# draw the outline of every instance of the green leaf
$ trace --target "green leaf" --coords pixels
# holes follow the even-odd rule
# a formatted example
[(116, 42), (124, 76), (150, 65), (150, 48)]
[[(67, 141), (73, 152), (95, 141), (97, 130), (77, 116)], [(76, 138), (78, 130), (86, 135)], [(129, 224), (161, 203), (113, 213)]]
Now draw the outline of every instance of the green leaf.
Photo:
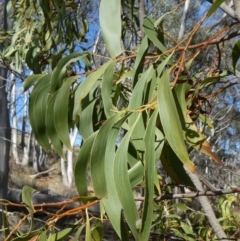
[(232, 63), (234, 71), (235, 72), (237, 62), (238, 62), (240, 55), (240, 40), (238, 40), (235, 44), (232, 50)]
[(212, 5), (209, 10), (207, 16), (210, 17), (219, 7), (225, 0), (216, 0)]
[(59, 155), (64, 159), (66, 159), (65, 155), (63, 151), (63, 146), (61, 141), (56, 130), (54, 122), (54, 105), (56, 101), (57, 93), (59, 92), (55, 92), (55, 93), (51, 98), (49, 97), (47, 106), (45, 122), (46, 124), (46, 128), (48, 136), (51, 141), (53, 146)]
[(105, 43), (108, 50), (112, 58), (116, 57), (122, 53), (121, 42), (121, 34), (122, 30), (121, 25), (122, 27), (121, 16), (121, 1), (119, 0), (111, 0), (113, 1), (105, 0), (101, 0), (100, 4), (99, 15), (101, 32)]
[(44, 231), (43, 230), (38, 238), (38, 241), (46, 241), (47, 239), (47, 232), (49, 231), (45, 230)]
[[(137, 109), (138, 108), (143, 105), (144, 96), (144, 90), (146, 87), (146, 83), (152, 76), (154, 72), (154, 69), (150, 67), (145, 73), (143, 73), (140, 79), (136, 84), (132, 93), (132, 95), (129, 104), (128, 109), (133, 110)], [(145, 147), (143, 139), (144, 137), (145, 129), (143, 115), (142, 113), (140, 121), (137, 123), (137, 127), (134, 130), (132, 134), (132, 141), (135, 146), (138, 146), (138, 150), (143, 151), (144, 151)], [(129, 126), (132, 126), (135, 122), (136, 119), (138, 115), (138, 113), (132, 113), (129, 118)]]
[(92, 230), (92, 237), (94, 241), (102, 241), (104, 232), (102, 222), (99, 220), (97, 220)]
[(181, 203), (176, 203), (172, 205), (172, 207), (177, 208), (182, 211), (184, 212), (188, 210), (188, 208), (185, 204)]
[(2, 207), (2, 211), (1, 213), (3, 226), (2, 226), (4, 229), (4, 236), (7, 237), (8, 237), (8, 236), (10, 233), (10, 229), (7, 216), (7, 209), (6, 207)]
[(82, 135), (83, 140), (85, 140), (94, 132), (93, 125), (93, 115), (94, 107), (96, 103), (97, 99), (96, 99), (89, 103), (85, 109), (83, 109), (82, 114), (80, 116), (79, 130), (81, 135)]
[(86, 57), (85, 54), (81, 53), (73, 53), (64, 58), (59, 62), (57, 66), (53, 71), (51, 77), (51, 93), (53, 93), (60, 88), (63, 83), (63, 78), (66, 73), (67, 65), (69, 65), (71, 63), (78, 61), (78, 60)]
[(28, 76), (24, 81), (24, 91), (28, 90), (35, 82), (37, 82), (45, 76), (47, 74), (36, 74), (34, 75)]
[(73, 233), (74, 229), (74, 227), (68, 227), (70, 228), (66, 228), (60, 231), (55, 233), (51, 233), (48, 239), (46, 240), (48, 241), (52, 241), (63, 240), (65, 238), (69, 237), (70, 234)]
[(158, 85), (159, 83), (158, 92), (158, 106), (161, 122), (165, 136), (169, 144), (173, 150), (186, 167), (192, 172), (195, 172), (195, 166), (189, 158), (184, 141), (183, 133), (182, 129), (181, 124), (172, 92), (171, 93), (169, 78), (170, 80), (170, 69), (163, 74), (161, 78), (159, 78)]
[(26, 207), (31, 217), (30, 222), (30, 227), (28, 232), (25, 236), (25, 237), (29, 237), (27, 236), (30, 235), (34, 225), (34, 220), (33, 216), (34, 206), (32, 200), (32, 195), (36, 192), (38, 191), (28, 186), (24, 186), (22, 190), (22, 202), (26, 204)]
[(45, 118), (47, 103), (47, 97), (49, 92), (50, 86), (49, 81), (50, 75), (45, 75), (44, 77), (40, 79), (33, 89), (30, 97), (29, 106), (29, 115), (30, 121), (35, 137), (39, 143), (45, 150), (49, 150), (51, 148), (49, 142), (46, 129)]
[(81, 225), (78, 229), (76, 233), (75, 234), (74, 239), (73, 237), (72, 241), (79, 241), (79, 238), (85, 226), (83, 225)]
[(164, 168), (173, 181), (177, 183), (178, 184), (183, 184), (189, 187), (195, 187), (191, 180), (184, 169), (182, 161), (181, 161), (168, 143), (164, 143), (164, 144), (160, 158), (161, 161)]
[(103, 75), (102, 86), (101, 93), (102, 91), (102, 97), (105, 114), (107, 118), (108, 118), (113, 115), (114, 115), (113, 110), (116, 110), (116, 107), (113, 105), (111, 95), (114, 78), (114, 70), (115, 62), (112, 62), (107, 68), (104, 73)]
[(90, 222), (88, 211), (87, 209), (85, 210), (86, 216), (86, 230), (85, 237), (85, 241), (92, 241), (91, 235)]
[(137, 162), (132, 168), (128, 170), (129, 179), (132, 187), (136, 187), (134, 186), (141, 184), (143, 180), (144, 167), (141, 161), (137, 161)]
[(136, 125), (140, 118), (140, 113), (139, 115), (136, 119), (135, 123), (124, 137), (121, 142), (116, 154), (114, 162), (114, 178), (115, 184), (119, 199), (122, 205), (127, 222), (136, 240), (139, 240), (138, 236), (138, 232), (136, 228), (136, 223), (139, 219), (139, 215), (136, 206), (131, 187), (131, 185), (128, 174), (127, 165), (127, 159), (128, 147), (131, 135)]
[[(108, 178), (107, 182), (108, 198), (104, 198), (103, 197), (102, 202), (109, 218), (111, 223), (113, 226), (119, 237), (121, 237), (121, 240), (128, 241), (128, 231), (127, 231), (123, 220), (122, 213), (122, 207), (118, 197), (114, 180), (114, 175), (109, 175)], [(116, 143), (119, 131), (120, 128), (128, 116), (127, 114), (126, 116), (121, 119), (115, 126), (116, 127), (112, 128), (110, 133), (108, 139), (106, 150), (107, 155), (105, 155), (105, 173), (113, 173), (114, 171), (114, 164), (113, 160), (115, 159), (115, 155)]]
[(26, 55), (25, 60), (28, 66), (33, 72), (35, 74), (40, 74), (41, 72), (41, 67), (39, 63), (39, 54), (38, 56), (37, 52), (39, 48), (38, 48), (35, 46), (32, 47), (28, 50)]
[(154, 187), (155, 165), (155, 132), (156, 120), (158, 116), (158, 112), (159, 111), (155, 110), (152, 115), (147, 125), (146, 131), (145, 133), (144, 140), (146, 148), (145, 161), (144, 159), (145, 173), (145, 196), (143, 208), (143, 212), (141, 230), (140, 239), (141, 241), (148, 240), (151, 228), (152, 223), (153, 209), (153, 203)]
[(189, 226), (183, 222), (181, 222), (181, 226), (185, 233), (188, 234), (192, 234), (193, 236), (193, 232)]
[(24, 202), (27, 206), (27, 210), (28, 208), (29, 213), (32, 213), (34, 209), (34, 207), (32, 201), (32, 195), (36, 192), (38, 191), (28, 186), (24, 186), (22, 190), (22, 198), (23, 204)]
[(118, 121), (121, 119), (123, 113), (121, 113), (113, 116), (108, 119), (103, 125), (100, 129), (97, 135), (93, 145), (91, 159), (91, 172), (92, 182), (95, 193), (96, 196), (100, 198), (105, 197), (107, 197), (107, 191), (106, 178), (107, 174), (105, 172), (105, 155), (109, 155), (106, 152), (106, 148), (108, 140), (109, 141), (108, 137), (113, 127), (116, 123)]
[(87, 167), (89, 159), (90, 159), (92, 147), (97, 134), (97, 132), (95, 132), (86, 140), (81, 148), (75, 164), (74, 173), (76, 187), (78, 192), (80, 196), (86, 196), (88, 195), (88, 191), (87, 188), (89, 183), (87, 179)]
[(149, 47), (149, 41), (147, 37), (145, 36), (143, 39), (138, 51), (138, 53), (135, 61), (134, 68), (134, 72), (133, 87), (138, 82), (139, 74), (142, 73), (144, 67), (143, 63)]
[(58, 134), (59, 138), (63, 143), (69, 150), (72, 150), (72, 148), (69, 137), (68, 115), (69, 96), (71, 83), (72, 85), (73, 81), (75, 81), (76, 76), (68, 78), (68, 79), (64, 82), (62, 86), (58, 91), (54, 105), (54, 114), (53, 112), (54, 118), (54, 122), (56, 130)]
[(81, 105), (81, 101), (87, 96), (94, 85), (99, 79), (105, 71), (108, 66), (114, 61), (110, 60), (102, 66), (97, 70), (89, 75), (77, 88), (74, 98), (75, 103), (73, 113), (74, 118), (77, 114), (80, 114)]
[(153, 43), (161, 52), (165, 52), (166, 51), (166, 47), (161, 43), (157, 37), (154, 25), (154, 20), (151, 18), (145, 18), (143, 23), (144, 31), (147, 36)]

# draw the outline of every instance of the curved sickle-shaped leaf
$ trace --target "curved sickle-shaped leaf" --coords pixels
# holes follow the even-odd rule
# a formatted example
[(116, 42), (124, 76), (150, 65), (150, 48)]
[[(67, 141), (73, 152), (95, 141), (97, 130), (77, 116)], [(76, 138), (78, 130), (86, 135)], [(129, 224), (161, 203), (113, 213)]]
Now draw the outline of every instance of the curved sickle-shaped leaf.
[[(138, 108), (143, 105), (144, 95), (144, 89), (146, 86), (146, 82), (150, 79), (151, 79), (154, 72), (154, 68), (150, 68), (144, 73), (143, 73), (140, 79), (135, 86), (130, 100), (128, 108), (131, 110)], [(143, 151), (144, 151), (145, 148), (143, 139), (145, 131), (143, 116), (141, 116), (141, 118), (136, 127), (133, 131), (132, 136), (132, 141), (136, 147), (137, 146), (138, 146), (138, 150)], [(133, 113), (129, 118), (129, 126), (132, 126), (135, 122), (138, 115), (138, 113)]]
[(154, 20), (150, 18), (145, 18), (144, 22), (143, 23), (144, 31), (147, 36), (153, 43), (161, 52), (165, 52), (166, 51), (166, 47), (161, 43), (157, 37), (155, 30), (154, 24)]
[(95, 139), (98, 132), (95, 132), (86, 140), (81, 148), (75, 164), (74, 173), (76, 187), (80, 196), (86, 196), (88, 195), (88, 191), (87, 189), (88, 185), (87, 176), (87, 169), (88, 161), (90, 160), (92, 147)]
[[(121, 237), (121, 240), (128, 240), (128, 236), (126, 228), (123, 221), (122, 212), (122, 206), (119, 200), (114, 180), (114, 175), (108, 175), (107, 183), (108, 197), (109, 198), (104, 198), (103, 197), (102, 202), (109, 218), (111, 222), (119, 237)], [(128, 116), (127, 114), (125, 117), (124, 117), (112, 128), (108, 138), (109, 141), (107, 143), (105, 155), (105, 173), (113, 173), (114, 171), (114, 163), (115, 155), (116, 143), (119, 132), (120, 129), (124, 122)]]
[(24, 91), (28, 90), (34, 83), (38, 81), (46, 75), (47, 74), (36, 74), (34, 75), (28, 76), (24, 81)]
[(102, 97), (104, 109), (105, 114), (107, 118), (108, 118), (114, 114), (112, 110), (116, 110), (115, 106), (113, 105), (111, 95), (113, 83), (114, 70), (115, 62), (112, 62), (107, 68), (104, 73), (103, 75), (102, 86), (101, 93), (102, 91)]
[(145, 167), (145, 186), (146, 184), (145, 192), (145, 196), (143, 210), (142, 223), (141, 227), (140, 240), (143, 241), (148, 240), (150, 232), (153, 212), (153, 203), (154, 187), (155, 165), (155, 132), (156, 120), (158, 115), (158, 111), (156, 110), (155, 110), (152, 115), (149, 121), (147, 126), (145, 135), (144, 140), (146, 148), (145, 161), (144, 163)]
[(83, 140), (85, 140), (94, 132), (93, 127), (93, 122), (92, 120), (93, 116), (93, 112), (95, 104), (97, 100), (98, 99), (95, 99), (83, 110), (81, 115), (80, 116), (79, 129), (80, 133), (82, 136)]
[(66, 69), (69, 64), (77, 61), (82, 58), (86, 58), (86, 55), (82, 53), (73, 53), (64, 58), (59, 62), (57, 66), (53, 71), (51, 77), (51, 93), (53, 93), (60, 88), (63, 83), (63, 77), (66, 73)]
[(178, 114), (175, 102), (170, 88), (170, 84), (169, 80), (170, 76), (170, 69), (163, 74), (163, 75), (158, 82), (159, 85), (158, 90), (158, 106), (161, 122), (165, 136), (171, 147), (176, 154), (183, 163), (191, 172), (195, 172), (195, 166), (189, 158), (184, 141), (182, 128), (181, 127), (181, 123)]
[(66, 80), (58, 92), (56, 98), (54, 105), (54, 122), (56, 130), (58, 134), (59, 138), (63, 143), (69, 150), (72, 150), (72, 148), (69, 137), (68, 115), (69, 96), (70, 88), (70, 87), (73, 81), (75, 81), (76, 76), (75, 76)]
[(54, 122), (54, 114), (53, 116), (54, 110), (54, 105), (56, 101), (57, 93), (59, 92), (55, 92), (55, 94), (48, 100), (48, 104), (47, 106), (45, 122), (46, 122), (46, 129), (49, 137), (51, 141), (53, 146), (59, 155), (64, 159), (66, 159), (65, 155), (64, 155), (62, 143), (57, 133)]
[(139, 240), (137, 228), (136, 230), (136, 223), (139, 219), (139, 215), (137, 210), (135, 201), (133, 195), (127, 169), (127, 159), (128, 147), (131, 136), (132, 133), (136, 125), (139, 120), (141, 115), (139, 114), (138, 119), (137, 117), (134, 125), (132, 125), (132, 126), (128, 132), (124, 137), (121, 142), (116, 154), (114, 162), (114, 176), (115, 184), (119, 199), (122, 205), (127, 222), (136, 240)]
[(91, 162), (91, 172), (92, 182), (95, 193), (96, 196), (100, 198), (105, 197), (107, 197), (107, 191), (106, 178), (107, 174), (105, 172), (105, 161), (104, 163), (106, 152), (106, 148), (107, 142), (112, 140), (108, 140), (110, 132), (112, 129), (115, 123), (121, 119), (123, 113), (121, 113), (113, 116), (108, 119), (103, 125), (100, 129), (97, 135), (92, 149)]
[(145, 36), (139, 48), (137, 56), (135, 61), (134, 68), (134, 72), (133, 87), (138, 82), (139, 78), (139, 74), (142, 73), (144, 66), (143, 64), (145, 56), (147, 53), (147, 52), (149, 45), (149, 41), (147, 37)]
[(122, 27), (121, 18), (121, 1), (119, 0), (101, 0), (99, 12), (100, 25), (103, 38), (107, 48), (112, 58), (116, 57), (122, 53), (121, 42), (121, 25)]
[(44, 77), (40, 79), (33, 89), (33, 90), (30, 97), (29, 106), (29, 116), (31, 124), (35, 137), (39, 143), (45, 150), (49, 150), (50, 146), (46, 130), (45, 119), (46, 110), (47, 104), (47, 97), (49, 92), (50, 86), (49, 79), (50, 81), (50, 75), (45, 75)]

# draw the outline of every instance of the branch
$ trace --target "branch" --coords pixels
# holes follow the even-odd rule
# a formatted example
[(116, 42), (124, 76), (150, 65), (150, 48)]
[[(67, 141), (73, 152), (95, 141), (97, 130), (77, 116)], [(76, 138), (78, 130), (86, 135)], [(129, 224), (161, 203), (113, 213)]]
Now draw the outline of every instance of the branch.
[(29, 175), (30, 178), (35, 178), (43, 174), (45, 174), (52, 171), (56, 169), (57, 168), (51, 168), (51, 169), (37, 173), (38, 174)]
[[(212, 207), (207, 197), (205, 196), (197, 196), (198, 200), (201, 205), (204, 212), (207, 217), (209, 222), (217, 237), (221, 240), (222, 239), (226, 239), (227, 241), (227, 237), (218, 220), (216, 217)], [(201, 191), (199, 192), (204, 192), (204, 190), (197, 174), (190, 172), (185, 166), (185, 170), (187, 174), (188, 175), (195, 186), (197, 190)]]
[(194, 193), (185, 193), (175, 194), (167, 193), (157, 197), (153, 200), (156, 202), (159, 202), (163, 200), (179, 199), (188, 198), (194, 198), (202, 196), (218, 196), (235, 193), (240, 193), (240, 188), (234, 188), (232, 189), (228, 189), (212, 191), (201, 191)]

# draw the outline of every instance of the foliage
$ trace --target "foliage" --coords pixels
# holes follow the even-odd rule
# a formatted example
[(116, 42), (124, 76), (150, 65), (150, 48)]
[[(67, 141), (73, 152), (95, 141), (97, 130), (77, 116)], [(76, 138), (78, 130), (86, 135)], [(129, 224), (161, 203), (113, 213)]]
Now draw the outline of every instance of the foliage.
[(14, 33), (11, 29), (6, 37), (6, 38), (1, 39), (4, 47), (2, 54), (6, 61), (10, 61), (13, 69), (18, 72), (21, 72), (23, 61), (31, 71), (32, 70), (34, 74), (38, 74), (45, 70), (46, 67), (54, 68), (64, 52), (73, 52), (78, 46), (78, 42), (83, 41), (88, 30), (88, 25), (84, 13), (81, 8), (79, 8), (77, 2), (60, 0), (56, 1), (28, 1), (22, 0), (20, 1), (9, 1), (8, 7), (9, 11), (14, 11), (12, 18), (14, 22)]
[[(225, 40), (220, 37), (232, 28), (222, 29), (208, 41), (191, 46), (192, 40), (207, 16), (201, 19), (179, 44), (162, 29), (169, 13), (155, 20), (149, 17), (145, 18), (143, 25), (145, 35), (137, 51), (126, 57), (120, 38), (122, 32), (121, 15), (121, 1), (117, 0), (109, 5), (107, 1), (100, 1), (100, 18), (101, 30), (105, 44), (111, 58), (106, 57), (105, 63), (93, 70), (91, 65), (95, 56), (85, 52), (74, 52), (77, 40), (83, 39), (87, 30), (85, 19), (82, 17), (82, 32), (78, 31), (76, 16), (77, 6), (74, 1), (21, 1), (16, 3), (14, 15), (15, 27), (11, 44), (5, 39), (6, 47), (2, 55), (15, 66), (18, 71), (23, 60), (34, 73), (24, 81), (25, 91), (33, 86), (29, 107), (30, 120), (35, 137), (47, 152), (54, 149), (64, 158), (63, 147), (70, 149), (69, 131), (76, 125), (83, 139), (83, 143), (75, 167), (75, 182), (81, 201), (86, 204), (71, 212), (74, 214), (85, 209), (86, 224), (77, 222), (74, 226), (55, 233), (51, 233), (51, 221), (40, 231), (29, 230), (27, 238), (40, 234), (39, 240), (60, 240), (71, 233), (76, 233), (75, 240), (85, 226), (85, 239), (89, 240), (96, 235), (95, 240), (101, 240), (102, 230), (98, 221), (92, 230), (87, 208), (97, 202), (101, 204), (101, 217), (106, 213), (115, 230), (122, 240), (129, 240), (129, 232), (136, 240), (148, 240), (150, 231), (155, 228), (160, 233), (166, 236), (166, 232), (170, 231), (180, 238), (187, 240), (196, 240), (196, 233), (202, 237), (214, 237), (211, 230), (199, 225), (197, 231), (178, 215), (173, 214), (173, 207), (181, 208), (175, 205), (169, 208), (167, 203), (156, 208), (153, 204), (154, 197), (161, 195), (163, 190), (159, 183), (159, 177), (155, 167), (160, 158), (164, 168), (175, 183), (195, 188), (185, 171), (184, 166), (192, 172), (196, 172), (196, 167), (189, 157), (189, 153), (194, 149), (210, 157), (221, 166), (223, 162), (211, 150), (210, 144), (206, 139), (202, 130), (198, 128), (197, 123), (211, 128), (209, 96), (205, 95), (207, 87), (218, 84), (223, 78), (228, 83), (229, 76), (235, 74), (228, 71), (221, 71), (215, 68), (216, 61), (207, 66), (205, 72), (190, 74), (196, 58), (204, 48), (214, 43), (219, 44)], [(144, 186), (144, 198), (142, 212), (137, 209), (132, 189), (137, 186)], [(26, 189), (23, 196), (31, 217), (35, 211), (28, 195), (33, 191)], [(87, 172), (90, 166), (94, 202), (88, 193)], [(173, 43), (174, 47), (168, 50), (164, 39)], [(234, 68), (239, 56), (235, 51), (233, 57)], [(129, 59), (135, 62), (133, 67), (126, 65)], [(124, 133), (120, 143), (118, 140), (120, 133)], [(216, 10), (215, 4), (210, 11)], [(108, 12), (112, 17), (110, 22)], [(152, 215), (156, 210), (157, 216)]]

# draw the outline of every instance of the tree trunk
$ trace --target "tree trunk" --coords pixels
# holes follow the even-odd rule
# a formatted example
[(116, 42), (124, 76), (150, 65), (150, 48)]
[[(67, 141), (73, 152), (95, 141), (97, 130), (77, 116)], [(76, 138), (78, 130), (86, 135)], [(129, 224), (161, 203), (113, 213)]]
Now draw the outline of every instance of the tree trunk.
[(46, 164), (47, 164), (48, 157), (48, 153), (40, 146), (36, 140), (34, 140), (33, 143), (33, 167), (36, 172), (41, 172), (47, 170)]
[(24, 96), (24, 104), (23, 115), (22, 126), (21, 141), (20, 146), (21, 144), (21, 149), (24, 150), (25, 144), (26, 128), (27, 114), (28, 98), (28, 91), (25, 91)]
[(240, 20), (240, 1), (238, 0), (233, 0), (234, 4), (235, 14), (235, 16), (239, 22)]
[(190, 0), (186, 0), (183, 12), (183, 14), (180, 27), (178, 38), (178, 42), (179, 41), (182, 39), (183, 39), (185, 31), (186, 23), (186, 18), (190, 3)]
[[(31, 131), (30, 129), (30, 133), (28, 135), (27, 143), (26, 147), (24, 144), (23, 153), (23, 158), (21, 164), (24, 165), (28, 165), (29, 163), (30, 156), (31, 140), (32, 136)], [(23, 135), (26, 136), (26, 133)]]
[[(8, 182), (9, 164), (9, 157), (10, 141), (11, 135), (9, 119), (8, 105), (7, 98), (7, 94), (5, 89), (8, 69), (4, 68), (5, 67), (0, 67), (0, 123), (0, 199), (6, 199), (7, 195)], [(5, 30), (9, 27), (11, 27), (12, 26), (8, 26), (7, 17), (6, 6), (8, 1), (6, 0), (4, 2), (0, 2), (0, 17), (1, 21), (0, 26), (0, 30)], [(1, 214), (0, 216), (0, 227), (1, 229), (3, 223), (2, 216)], [(0, 49), (1, 51), (2, 47), (0, 44)]]
[[(66, 152), (66, 157), (67, 161), (65, 161), (62, 157), (61, 160), (61, 171), (63, 180), (63, 184), (67, 187), (72, 187), (73, 183), (73, 152), (68, 150)], [(78, 131), (79, 130), (75, 127), (73, 131), (72, 129), (69, 135), (71, 144), (71, 145), (73, 148), (75, 143)]]
[(11, 135), (12, 147), (12, 154), (14, 159), (17, 164), (20, 164), (20, 162), (18, 154), (18, 134), (17, 123), (16, 106), (16, 80), (14, 80), (14, 77), (12, 73), (11, 75), (13, 76), (11, 78), (12, 80), (11, 100), (11, 107), (12, 131)]
[(138, 0), (139, 10), (139, 16), (140, 26), (141, 36), (142, 40), (144, 36), (143, 23), (144, 19), (146, 16), (144, 4), (144, 0)]

